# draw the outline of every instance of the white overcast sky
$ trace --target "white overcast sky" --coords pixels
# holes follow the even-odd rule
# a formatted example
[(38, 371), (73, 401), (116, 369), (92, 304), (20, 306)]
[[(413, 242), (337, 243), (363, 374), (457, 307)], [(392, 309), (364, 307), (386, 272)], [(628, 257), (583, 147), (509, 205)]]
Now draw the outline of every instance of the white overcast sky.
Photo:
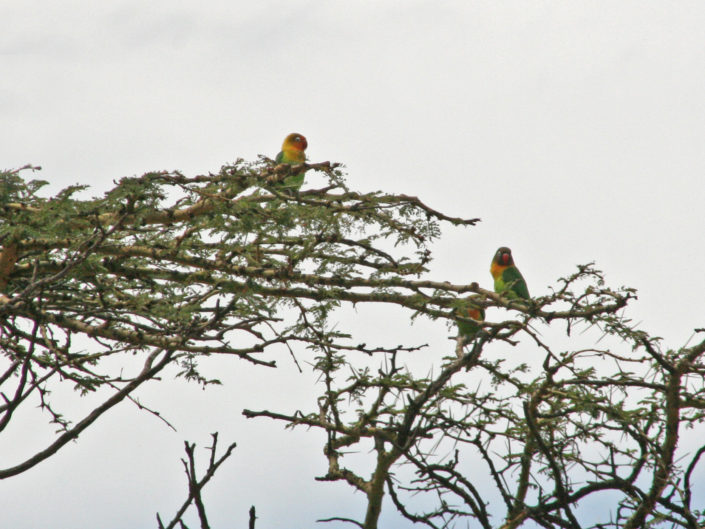
[[(179, 169), (190, 175), (215, 170), (239, 157), (274, 156), (287, 132), (298, 131), (308, 137), (310, 160), (344, 162), (352, 189), (410, 193), (450, 215), (483, 218), (473, 229), (444, 229), (431, 274), (432, 278), (492, 287), (488, 264), (497, 246), (509, 245), (535, 296), (580, 264), (595, 260), (612, 286), (629, 285), (640, 291), (629, 314), (672, 348), (685, 344), (695, 327), (705, 327), (703, 275), (705, 260), (703, 197), (705, 189), (705, 3), (662, 1), (405, 2), (269, 1), (34, 1), (0, 2), (0, 166), (11, 169), (29, 163), (44, 167), (37, 177), (51, 181), (53, 191), (74, 183), (90, 184), (99, 195), (117, 178), (160, 169)], [(344, 485), (313, 482), (313, 477), (325, 473), (321, 437), (307, 432), (283, 432), (281, 425), (240, 419), (241, 408), (286, 407), (288, 397), (310, 404), (313, 395), (311, 375), (294, 375), (291, 366), (266, 375), (234, 361), (221, 365), (228, 387), (205, 391), (176, 382), (141, 394), (180, 427), (177, 434), (125, 403), (56, 457), (31, 471), (0, 483), (0, 526), (24, 529), (39, 527), (153, 527), (156, 508), (168, 519), (182, 501), (186, 488), (179, 462), (184, 437), (205, 445), (212, 430), (240, 445), (206, 493), (214, 528), (245, 526), (249, 505), (255, 504), (260, 512), (257, 528), (313, 527), (315, 519), (335, 515), (362, 518), (363, 498)], [(46, 444), (45, 416), (40, 414), (0, 439), (0, 468), (16, 464), (29, 449)], [(426, 322), (410, 331), (447, 347), (445, 326)], [(386, 505), (387, 524), (404, 527)]]

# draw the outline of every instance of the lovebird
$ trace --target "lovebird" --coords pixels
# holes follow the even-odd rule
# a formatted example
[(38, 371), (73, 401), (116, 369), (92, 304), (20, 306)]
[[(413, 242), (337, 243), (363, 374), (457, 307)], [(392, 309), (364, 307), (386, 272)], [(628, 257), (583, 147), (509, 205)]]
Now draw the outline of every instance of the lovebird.
[[(485, 316), (485, 312), (483, 308), (470, 306), (465, 308), (456, 310), (456, 315), (466, 318), (470, 318), (479, 322), (484, 321)], [(472, 339), (476, 335), (480, 328), (480, 326), (476, 323), (471, 322), (457, 321), (458, 329), (460, 334), (468, 339)]]
[[(305, 137), (298, 133), (291, 133), (285, 139), (282, 145), (281, 151), (276, 156), (275, 161), (279, 164), (283, 163), (288, 164), (297, 164), (305, 162), (306, 158), (304, 150), (307, 148), (307, 141)], [(300, 173), (289, 176), (283, 180), (282, 187), (292, 190), (299, 190), (304, 181), (305, 170), (302, 170)]]
[(511, 299), (516, 299), (520, 298), (530, 300), (530, 295), (526, 283), (522, 275), (514, 263), (510, 248), (504, 247), (500, 247), (495, 254), (491, 264), (490, 271), (494, 279), (494, 289), (496, 293), (502, 294)]

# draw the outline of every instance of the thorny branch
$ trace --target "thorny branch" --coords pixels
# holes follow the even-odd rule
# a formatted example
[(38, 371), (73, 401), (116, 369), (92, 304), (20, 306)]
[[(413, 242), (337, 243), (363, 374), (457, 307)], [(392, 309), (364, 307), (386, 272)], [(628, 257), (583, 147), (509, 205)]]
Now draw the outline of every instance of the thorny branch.
[[(222, 455), (216, 459), (218, 432), (212, 434), (212, 444), (208, 449), (211, 453), (206, 471), (201, 479), (197, 479), (196, 470), (195, 452), (196, 444), (185, 441), (185, 449), (187, 456), (187, 460), (182, 460), (187, 478), (189, 494), (186, 500), (179, 509), (170, 523), (165, 526), (162, 521), (159, 514), (156, 515), (159, 529), (173, 529), (177, 523), (183, 524), (183, 517), (191, 504), (195, 505), (199, 518), (201, 529), (207, 529), (210, 527), (207, 520), (206, 511), (202, 498), (201, 491), (214, 475), (223, 462), (230, 457), (237, 443), (231, 443)], [(254, 517), (254, 506), (251, 512), (251, 516)]]
[[(344, 482), (365, 495), (364, 520), (333, 516), (320, 521), (343, 521), (368, 529), (377, 528), (386, 492), (399, 513), (412, 522), (440, 528), (471, 524), (508, 529), (530, 524), (550, 528), (703, 527), (705, 509), (696, 501), (703, 445), (686, 454), (680, 443), (688, 429), (699, 429), (705, 419), (705, 341), (673, 351), (633, 323), (625, 313), (636, 291), (606, 288), (602, 274), (592, 263), (579, 266), (547, 295), (526, 300), (511, 299), (473, 284), (454, 284), (427, 278), (431, 243), (440, 236), (441, 223), (471, 227), (480, 220), (451, 217), (410, 196), (349, 191), (335, 163), (276, 165), (264, 158), (254, 165), (239, 160), (213, 174), (187, 177), (177, 172), (159, 172), (121, 180), (101, 198), (76, 199), (83, 186), (70, 187), (49, 200), (40, 196), (41, 181), (24, 182), (19, 171), (5, 172), (0, 183), (0, 349), (5, 363), (0, 371), (0, 433), (30, 401), (39, 404), (59, 430), (44, 450), (0, 472), (0, 479), (19, 474), (51, 456), (117, 403), (131, 398), (138, 385), (159, 379), (168, 366), (203, 386), (219, 382), (202, 375), (198, 366), (212, 355), (228, 355), (265, 367), (287, 365), (310, 366), (320, 375), (317, 405), (311, 410), (243, 410), (246, 418), (264, 417), (325, 432), (323, 452), (328, 471), (318, 480)], [(371, 303), (406, 308), (412, 317), (470, 323), (456, 314), (466, 303), (504, 315), (479, 322), (476, 335), (458, 337), (454, 350), (403, 344), (395, 347), (360, 342), (330, 318), (342, 304), (363, 305)], [(216, 435), (205, 477), (196, 478), (195, 445), (185, 443), (189, 496), (167, 527), (176, 527), (189, 506), (194, 504), (202, 529), (209, 526), (201, 490), (235, 446), (216, 460)], [(83, 394), (112, 393), (73, 426), (50, 396), (52, 385), (68, 382)], [(329, 179), (326, 187), (286, 193), (278, 186), (288, 175), (305, 169), (319, 171)], [(143, 357), (142, 371), (131, 375), (106, 369), (103, 359)], [(368, 476), (346, 456), (355, 450), (374, 454), (373, 470)], [(406, 362), (422, 349), (431, 360), (423, 373)], [(600, 498), (605, 508), (585, 516), (586, 504)]]

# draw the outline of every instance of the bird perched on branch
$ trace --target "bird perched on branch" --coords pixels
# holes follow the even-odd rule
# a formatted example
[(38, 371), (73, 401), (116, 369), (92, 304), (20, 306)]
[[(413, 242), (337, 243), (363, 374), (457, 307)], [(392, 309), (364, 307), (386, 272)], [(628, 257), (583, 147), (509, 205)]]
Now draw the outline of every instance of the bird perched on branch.
[[(476, 307), (472, 305), (457, 309), (455, 313), (458, 316), (471, 319), (480, 322), (484, 321), (485, 315), (484, 309), (480, 307)], [(459, 334), (463, 336), (468, 340), (472, 339), (480, 329), (479, 323), (462, 321), (456, 320), (459, 332)]]
[(510, 249), (506, 247), (500, 247), (495, 254), (491, 264), (490, 271), (494, 279), (494, 291), (511, 299), (517, 299), (519, 298), (529, 300), (530, 296), (526, 283), (522, 275), (514, 263), (513, 257)]
[[(275, 161), (279, 164), (290, 164), (292, 165), (306, 162), (305, 150), (307, 147), (307, 141), (305, 137), (298, 133), (291, 133), (285, 139), (282, 145), (281, 151), (276, 156)], [(304, 181), (304, 177), (306, 170), (302, 169), (299, 173), (288, 176), (283, 180), (282, 185), (286, 189), (295, 191), (299, 190)]]

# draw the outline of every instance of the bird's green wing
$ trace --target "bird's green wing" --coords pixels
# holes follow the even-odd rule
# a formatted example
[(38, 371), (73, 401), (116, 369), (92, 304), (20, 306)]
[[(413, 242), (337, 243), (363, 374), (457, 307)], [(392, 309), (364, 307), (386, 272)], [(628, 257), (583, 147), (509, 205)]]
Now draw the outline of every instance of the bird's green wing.
[(510, 290), (506, 293), (511, 295), (511, 293), (520, 298), (526, 299), (530, 299), (528, 288), (524, 279), (519, 270), (514, 266), (510, 266), (504, 270), (502, 277), (505, 287)]
[[(304, 182), (305, 170), (297, 174), (286, 177), (277, 187), (280, 187), (286, 190), (299, 190)], [(284, 151), (280, 151), (275, 158), (275, 162), (279, 164), (283, 163), (290, 164), (302, 163), (301, 162), (293, 161), (287, 158)]]
[(296, 190), (300, 189), (304, 181), (304, 172), (294, 175), (289, 176), (283, 180), (283, 187), (289, 189)]

